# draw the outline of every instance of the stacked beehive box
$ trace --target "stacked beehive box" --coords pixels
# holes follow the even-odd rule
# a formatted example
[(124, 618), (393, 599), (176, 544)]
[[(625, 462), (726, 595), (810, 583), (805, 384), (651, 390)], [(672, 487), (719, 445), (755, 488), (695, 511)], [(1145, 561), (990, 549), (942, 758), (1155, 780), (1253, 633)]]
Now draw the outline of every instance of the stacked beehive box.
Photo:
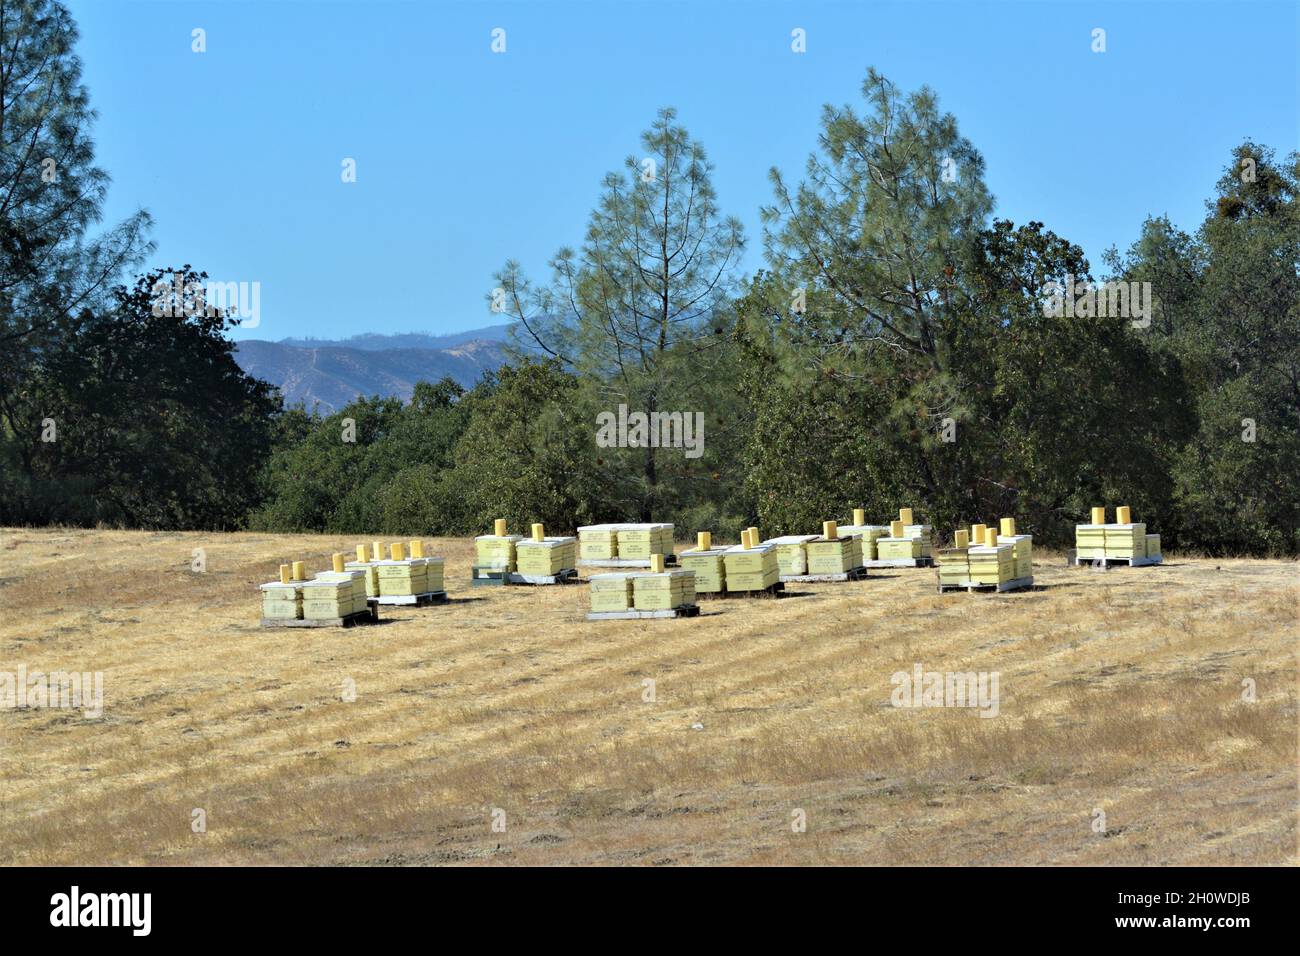
[(378, 562), (383, 559), (383, 553), (379, 542), (374, 542), (369, 552), (366, 545), (362, 544), (356, 546), (356, 560), (345, 563), (344, 571), (362, 571), (366, 595), (369, 600), (379, 597), (378, 569)]
[(264, 620), (271, 621), (298, 620), (303, 618), (303, 603), (302, 586), (305, 575), (302, 562), (295, 562), (292, 566), (285, 564), (280, 565), (280, 580), (261, 585), (260, 589), (262, 596), (262, 616)]
[(1032, 535), (1017, 534), (1015, 519), (1011, 517), (1005, 517), (1000, 520), (1000, 532), (996, 540), (998, 545), (1011, 545), (1013, 549), (1014, 563), (1014, 577), (1019, 579), (1032, 577)]
[(390, 545), (390, 558), (373, 563), (376, 565), (380, 598), (408, 597), (430, 592), (427, 559), (405, 557), (405, 547), (401, 542)]
[(554, 576), (566, 571), (575, 570), (577, 562), (577, 539), (571, 536), (546, 537), (541, 523), (533, 525), (533, 534), (531, 538), (518, 541), (516, 547), (518, 574), (530, 576)]
[(475, 537), (476, 558), (475, 568), (513, 572), (516, 568), (517, 555), (516, 550), (517, 543), (522, 540), (521, 536), (507, 534), (507, 523), (505, 519), (496, 519), (493, 534)]
[(787, 535), (769, 539), (763, 543), (775, 548), (780, 576), (809, 574), (807, 544), (818, 539), (816, 535)]
[(865, 523), (865, 508), (854, 508), (852, 522), (838, 525), (838, 533), (842, 536), (849, 536), (859, 539), (863, 562), (877, 560), (877, 541), (882, 537), (888, 537), (890, 533), (890, 527), (886, 525), (871, 525)]
[(985, 543), (981, 545), (972, 545), (967, 552), (969, 568), (970, 583), (980, 585), (1002, 585), (1016, 578), (1014, 546), (1010, 544), (997, 544), (997, 529), (977, 525), (982, 531), (982, 537)]
[(742, 543), (727, 550), (724, 554), (724, 563), (727, 591), (732, 592), (764, 590), (779, 582), (780, 573), (775, 546), (760, 543), (756, 529), (750, 528), (742, 532)]
[(907, 526), (902, 519), (891, 522), (890, 536), (877, 539), (877, 560), (885, 561), (916, 560), (923, 556), (923, 539), (917, 536), (908, 536), (904, 533)]
[(693, 606), (696, 598), (694, 572), (685, 569), (663, 570), (661, 563), (657, 562), (651, 573), (638, 573), (632, 577), (634, 608), (639, 611), (664, 611)]
[(969, 553), (969, 533), (963, 529), (954, 532), (954, 542), (952, 548), (940, 549), (936, 555), (940, 587), (947, 585), (962, 586), (970, 582)]
[(353, 580), (331, 580), (318, 578), (304, 583), (302, 590), (303, 598), (303, 618), (307, 620), (324, 620), (339, 619), (367, 610), (367, 605), (362, 576), (358, 573), (355, 585)]
[(340, 618), (368, 610), (367, 570), (347, 570), (342, 552), (333, 555), (333, 570), (317, 573), (313, 581), (303, 584), (303, 618), (308, 619), (321, 619)]
[(862, 543), (860, 537), (840, 535), (835, 521), (823, 522), (823, 535), (807, 543), (807, 574), (816, 575), (828, 574), (833, 575), (843, 574), (856, 569), (862, 566)]
[(909, 507), (902, 507), (899, 513), (899, 518), (891, 522), (888, 534), (875, 540), (875, 561), (913, 561), (932, 558), (932, 526), (925, 524), (919, 524), (914, 521), (913, 509)]
[(713, 548), (711, 540), (711, 532), (698, 532), (697, 548), (685, 550), (678, 558), (680, 567), (684, 570), (691, 570), (695, 575), (695, 587), (697, 592), (706, 593), (722, 593), (725, 589), (725, 567), (723, 558), (726, 548)]
[(1122, 559), (1134, 564), (1157, 560), (1161, 558), (1159, 535), (1147, 535), (1145, 523), (1131, 521), (1131, 509), (1127, 506), (1119, 506), (1116, 510), (1116, 523), (1106, 523), (1106, 509), (1102, 507), (1092, 507), (1090, 523), (1076, 526), (1076, 559), (1082, 561), (1104, 559)]
[(659, 554), (669, 557), (674, 554), (674, 525), (665, 523), (643, 523), (616, 525), (616, 536), (617, 558), (623, 560), (649, 561), (652, 555)]
[(598, 524), (578, 527), (578, 555), (581, 561), (604, 561), (618, 558), (618, 531), (626, 525), (617, 524)]
[(590, 591), (591, 611), (596, 613), (607, 612), (620, 612), (632, 610), (634, 600), (633, 583), (634, 573), (603, 573), (590, 576)]

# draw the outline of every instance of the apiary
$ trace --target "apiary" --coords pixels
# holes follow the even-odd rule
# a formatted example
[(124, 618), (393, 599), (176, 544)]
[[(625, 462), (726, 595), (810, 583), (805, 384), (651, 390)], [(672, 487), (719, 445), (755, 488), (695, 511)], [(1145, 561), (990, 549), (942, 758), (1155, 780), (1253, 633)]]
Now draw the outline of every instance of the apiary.
[(778, 568), (781, 575), (802, 575), (809, 574), (807, 544), (817, 539), (817, 535), (786, 535), (767, 540), (762, 544), (774, 547), (776, 551)]
[(633, 583), (634, 573), (611, 572), (592, 575), (590, 579), (590, 611), (595, 612), (612, 612), (632, 610), (634, 600)]
[(643, 611), (660, 611), (695, 605), (696, 596), (694, 574), (691, 570), (676, 569), (655, 573), (639, 573), (632, 576), (632, 582), (635, 609)]

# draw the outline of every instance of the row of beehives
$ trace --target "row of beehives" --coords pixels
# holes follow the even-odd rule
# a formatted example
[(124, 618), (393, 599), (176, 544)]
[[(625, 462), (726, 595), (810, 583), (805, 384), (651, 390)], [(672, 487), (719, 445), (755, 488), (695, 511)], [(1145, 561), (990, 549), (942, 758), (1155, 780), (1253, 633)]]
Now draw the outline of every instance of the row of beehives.
[(791, 535), (763, 541), (756, 526), (742, 530), (740, 545), (714, 547), (711, 532), (698, 532), (697, 546), (679, 554), (679, 570), (665, 570), (661, 553), (651, 553), (651, 572), (605, 573), (591, 576), (591, 611), (662, 610), (694, 604), (695, 595), (770, 591), (783, 579), (802, 575), (840, 577), (862, 569), (865, 560), (876, 560), (879, 554), (886, 558), (913, 559), (931, 555), (931, 528), (927, 525), (915, 525), (911, 508), (904, 508), (892, 525), (866, 525), (862, 509), (855, 509), (853, 524), (842, 527), (836, 521), (823, 522), (823, 535)]
[(396, 602), (444, 592), (442, 557), (424, 557), (423, 541), (411, 540), (409, 550), (400, 542), (391, 544), (386, 558), (379, 542), (357, 546), (355, 561), (347, 562), (342, 552), (332, 555), (332, 570), (318, 573), (308, 580), (303, 561), (280, 565), (280, 581), (261, 585), (263, 618), (269, 621), (296, 620), (341, 620), (368, 610), (368, 602), (391, 598)]
[(1160, 536), (1156, 534), (1146, 534), (1146, 523), (1132, 522), (1130, 506), (1119, 506), (1116, 510), (1116, 523), (1106, 524), (1106, 507), (1095, 507), (1091, 508), (1091, 523), (1076, 525), (1076, 559), (1089, 561), (1101, 559), (1127, 560), (1131, 563), (1155, 563), (1161, 559)]

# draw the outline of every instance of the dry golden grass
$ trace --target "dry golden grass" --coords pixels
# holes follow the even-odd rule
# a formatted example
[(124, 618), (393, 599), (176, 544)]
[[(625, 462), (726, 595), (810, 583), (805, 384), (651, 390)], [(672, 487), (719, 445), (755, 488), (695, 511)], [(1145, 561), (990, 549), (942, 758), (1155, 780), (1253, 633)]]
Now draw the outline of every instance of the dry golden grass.
[[(57, 709), (0, 710), (0, 862), (11, 864), (447, 863), (1280, 864), (1297, 860), (1297, 657), (1300, 611), (1296, 562), (1172, 559), (1164, 568), (1086, 571), (1040, 554), (1034, 593), (936, 595), (932, 570), (881, 570), (865, 583), (798, 585), (787, 599), (709, 601), (697, 620), (586, 622), (586, 586), (469, 589), (470, 541), (438, 540), (453, 600), (447, 607), (385, 610), (386, 624), (356, 629), (260, 629), (256, 584), (273, 578), (279, 562), (302, 557), (317, 571), (332, 550), (352, 551), (352, 538), (13, 529), (0, 534), (0, 669), (104, 671), (103, 718)], [(919, 663), (938, 671), (999, 671), (1001, 714), (993, 720), (955, 709), (900, 710), (890, 706), (891, 674)], [(208, 572), (189, 571), (194, 547), (206, 549)], [(207, 811), (207, 833), (191, 832), (191, 809)], [(1242, 701), (1243, 679), (1255, 680), (1257, 702)], [(643, 679), (655, 680), (656, 702), (643, 702)], [(492, 831), (493, 809), (505, 811), (506, 832)], [(806, 833), (791, 829), (795, 809), (806, 812)], [(1095, 810), (1105, 812), (1106, 832), (1093, 832)], [(356, 681), (356, 701), (343, 700), (346, 680)]]

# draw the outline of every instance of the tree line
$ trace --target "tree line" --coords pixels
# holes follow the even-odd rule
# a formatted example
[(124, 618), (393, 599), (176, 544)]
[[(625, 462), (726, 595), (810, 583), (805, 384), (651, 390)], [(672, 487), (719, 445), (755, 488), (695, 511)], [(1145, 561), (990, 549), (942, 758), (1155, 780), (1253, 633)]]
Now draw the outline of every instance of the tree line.
[[(826, 107), (802, 178), (771, 171), (772, 200), (760, 210), (764, 268), (745, 276), (737, 265), (747, 240), (739, 221), (719, 210), (708, 154), (666, 108), (619, 168), (605, 177), (579, 246), (558, 248), (541, 280), (511, 259), (496, 273), (488, 304), (515, 321), (510, 362), (467, 390), (448, 380), (417, 385), (411, 400), (362, 397), (330, 416), (283, 405), (273, 389), (238, 370), (227, 335), (235, 321), (217, 311), (158, 316), (151, 291), (159, 280), (204, 278), (189, 265), (153, 269), (122, 283), (152, 253), (144, 211), (93, 238), (108, 177), (94, 165), (88, 101), (74, 53), (75, 27), (57, 2), (37, 0), (3, 7), (5, 35), (19, 40), (1, 51), (0, 184), (0, 519), (3, 523), (405, 534), (480, 534), (497, 516), (565, 531), (587, 522), (653, 518), (726, 536), (755, 523), (767, 534), (808, 532), (860, 505), (882, 520), (906, 503), (940, 530), (1011, 513), (1044, 544), (1065, 544), (1091, 504), (1126, 503), (1171, 546), (1224, 554), (1297, 554), (1300, 545), (1300, 223), (1300, 159), (1246, 140), (1229, 155), (1194, 233), (1152, 216), (1128, 250), (1109, 249), (1096, 278), (1081, 248), (1039, 223), (994, 218), (981, 155), (928, 88), (907, 93), (869, 69), (858, 106)], [(598, 421), (620, 408), (644, 415), (703, 414), (703, 441), (691, 456), (669, 443), (597, 441)], [(56, 157), (57, 182), (42, 181), (42, 157)]]

